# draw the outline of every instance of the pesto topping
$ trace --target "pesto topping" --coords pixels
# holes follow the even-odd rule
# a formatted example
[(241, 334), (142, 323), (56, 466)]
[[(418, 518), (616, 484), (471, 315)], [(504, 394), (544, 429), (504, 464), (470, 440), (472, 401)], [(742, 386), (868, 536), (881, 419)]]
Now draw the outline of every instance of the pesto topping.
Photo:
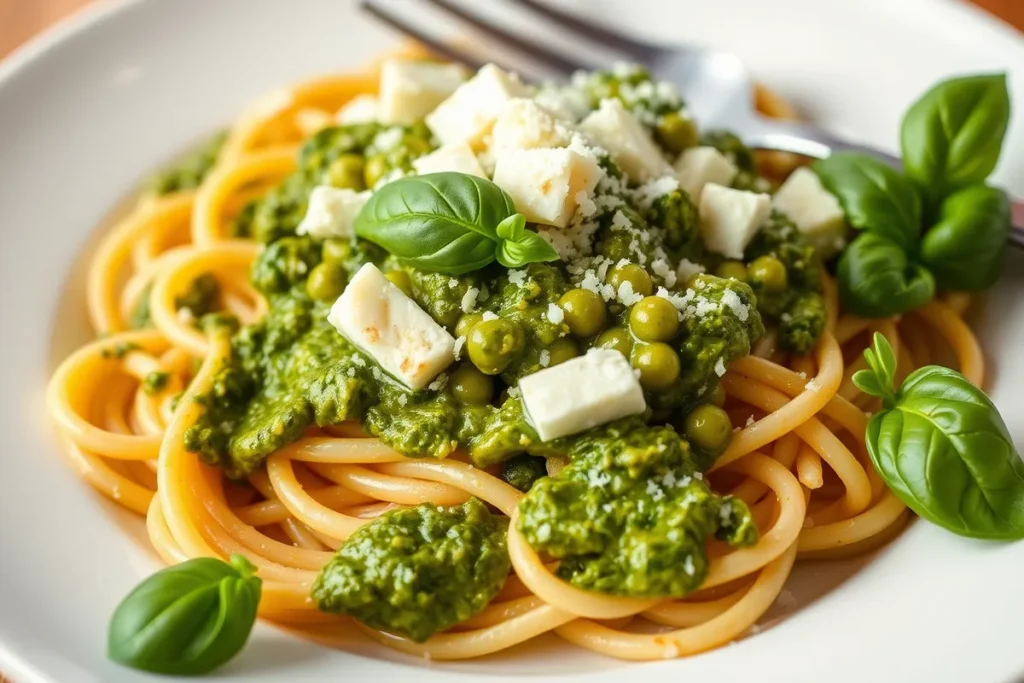
[(148, 190), (158, 195), (164, 195), (198, 187), (216, 162), (218, 158), (227, 134), (223, 132), (217, 134), (177, 162), (159, 173), (148, 182)]
[(144, 378), (142, 384), (143, 391), (148, 395), (155, 395), (164, 389), (170, 381), (170, 375), (168, 372), (154, 371), (147, 374)]
[(507, 520), (490, 512), (482, 502), (472, 497), (466, 504), (446, 508), (428, 504), (387, 512), (354, 533), (321, 571), (313, 585), (312, 595), (320, 610), (352, 616), (368, 625), (422, 642), (431, 636), (473, 616), (486, 606), (500, 590), (511, 567), (506, 548)]
[(681, 597), (698, 588), (706, 577), (708, 562), (705, 545), (712, 535), (740, 547), (756, 542), (757, 532), (747, 506), (736, 498), (718, 496), (709, 489), (690, 455), (688, 445), (669, 427), (652, 427), (633, 417), (598, 429), (578, 439), (569, 450), (570, 463), (556, 475), (538, 480), (519, 504), (519, 530), (535, 550), (561, 560), (557, 573), (577, 587), (611, 594), (642, 597)]

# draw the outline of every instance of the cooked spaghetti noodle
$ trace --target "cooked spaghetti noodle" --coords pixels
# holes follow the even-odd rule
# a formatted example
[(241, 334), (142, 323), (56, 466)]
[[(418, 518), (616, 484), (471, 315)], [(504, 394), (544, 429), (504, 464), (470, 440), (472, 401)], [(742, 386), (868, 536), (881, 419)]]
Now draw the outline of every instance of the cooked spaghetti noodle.
[[(410, 460), (350, 423), (307, 431), (301, 439), (275, 452), (240, 486), (184, 448), (184, 433), (200, 410), (192, 398), (207, 391), (230, 346), (224, 336), (206, 336), (179, 313), (174, 302), (200, 273), (213, 275), (220, 287), (222, 308), (246, 324), (262, 318), (267, 304), (246, 277), (260, 249), (256, 242), (229, 237), (228, 223), (243, 206), (294, 170), (297, 147), (310, 127), (356, 95), (374, 91), (377, 80), (374, 73), (316, 79), (264, 97), (232, 126), (215, 167), (197, 189), (145, 197), (103, 240), (92, 259), (87, 282), (87, 311), (99, 338), (76, 351), (55, 372), (48, 391), (49, 409), (65, 441), (70, 461), (81, 476), (105, 496), (145, 517), (151, 543), (164, 562), (241, 553), (250, 559), (265, 582), (260, 616), (323, 643), (346, 642), (354, 624), (379, 643), (431, 660), (481, 657), (550, 632), (577, 646), (622, 659), (643, 660), (684, 656), (715, 648), (747, 634), (778, 597), (796, 560), (865, 554), (894, 537), (908, 520), (908, 510), (883, 484), (867, 459), (864, 442), (866, 420), (876, 401), (860, 393), (850, 380), (871, 332), (882, 331), (898, 354), (901, 373), (949, 356), (969, 380), (982, 385), (985, 359), (963, 316), (965, 297), (939, 299), (902, 318), (863, 321), (842, 312), (835, 285), (823, 275), (828, 327), (809, 356), (795, 358), (764, 341), (752, 355), (733, 362), (722, 380), (732, 423), (742, 425), (708, 474), (713, 489), (732, 493), (750, 507), (761, 535), (755, 545), (736, 549), (711, 541), (708, 575), (699, 592), (674, 600), (620, 597), (583, 590), (565, 582), (517, 531), (517, 504), (523, 494), (493, 474), (456, 458)], [(419, 643), (317, 610), (309, 594), (317, 572), (356, 530), (387, 510), (422, 503), (458, 505), (473, 496), (485, 501), (510, 519), (507, 544), (513, 572), (491, 604), (471, 619)], [(147, 296), (152, 328), (130, 331), (127, 315)], [(786, 104), (764, 93), (757, 101), (770, 114), (787, 115)], [(143, 391), (143, 380), (156, 371), (169, 378), (157, 392)]]

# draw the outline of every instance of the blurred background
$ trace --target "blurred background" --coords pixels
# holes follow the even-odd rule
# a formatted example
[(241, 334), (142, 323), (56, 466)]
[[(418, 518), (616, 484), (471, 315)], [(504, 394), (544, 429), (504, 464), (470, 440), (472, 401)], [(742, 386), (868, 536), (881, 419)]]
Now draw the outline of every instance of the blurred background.
[[(0, 59), (23, 42), (63, 17), (84, 6), (105, 0), (0, 0)], [(1024, 31), (1024, 0), (963, 0), (972, 2), (999, 17), (1019, 30)], [(282, 0), (253, 0), (254, 6), (258, 6), (259, 2), (278, 1)], [(853, 3), (857, 0), (845, 0)]]

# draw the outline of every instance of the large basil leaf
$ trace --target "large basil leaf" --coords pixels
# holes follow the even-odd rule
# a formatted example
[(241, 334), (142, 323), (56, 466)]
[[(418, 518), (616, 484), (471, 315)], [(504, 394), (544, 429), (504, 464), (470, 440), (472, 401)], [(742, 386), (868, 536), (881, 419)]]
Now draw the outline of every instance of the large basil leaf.
[(871, 459), (891, 490), (920, 516), (961, 535), (989, 539), (1024, 539), (1024, 463), (1016, 451), (1002, 418), (989, 398), (956, 371), (936, 366), (927, 366), (911, 374), (897, 393), (895, 406), (874, 416), (869, 423), (866, 436)]
[(909, 180), (893, 168), (875, 158), (860, 153), (838, 152), (825, 159), (817, 161), (812, 166), (826, 189), (837, 197), (851, 226), (879, 234), (908, 250), (914, 246), (921, 230), (921, 202), (917, 190)]
[(992, 286), (999, 276), (1011, 227), (1011, 206), (1005, 192), (985, 185), (971, 185), (947, 197), (941, 205), (938, 223), (926, 233), (920, 247), (920, 255), (923, 262), (930, 270), (940, 288), (951, 290), (981, 290)]
[(867, 232), (858, 236), (848, 247), (841, 257), (838, 267), (840, 291), (844, 305), (858, 316), (872, 318), (886, 317), (917, 308), (927, 302), (934, 296), (935, 284), (931, 274), (924, 268), (909, 261), (905, 252), (898, 244), (882, 236)]
[(1010, 115), (1010, 105), (1004, 73), (950, 79), (935, 86), (910, 107), (903, 119), (901, 134), (902, 157), (906, 171), (935, 202), (953, 190), (984, 181), (996, 166)]
[(254, 624), (261, 595), (261, 580), (253, 575), (256, 568), (242, 556), (234, 555), (230, 564), (211, 558), (198, 558), (164, 569), (143, 581), (117, 607), (110, 623), (108, 634), (108, 657), (115, 662), (134, 668), (162, 674), (191, 675), (207, 673), (227, 662), (244, 646)]
[(359, 236), (379, 245), (411, 266), (427, 271), (458, 275), (480, 269), (494, 260), (497, 240), (496, 229), (501, 222), (515, 213), (515, 207), (510, 197), (491, 181), (467, 174), (453, 173), (438, 173), (404, 178), (390, 183), (375, 191), (356, 219), (354, 227)]

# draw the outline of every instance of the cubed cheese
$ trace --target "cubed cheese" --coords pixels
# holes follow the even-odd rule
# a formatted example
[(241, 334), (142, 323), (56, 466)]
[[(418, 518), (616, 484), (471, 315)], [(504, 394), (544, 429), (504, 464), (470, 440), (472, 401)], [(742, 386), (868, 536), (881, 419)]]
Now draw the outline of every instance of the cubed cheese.
[(652, 177), (672, 174), (672, 169), (662, 156), (661, 152), (651, 136), (639, 121), (627, 111), (618, 99), (606, 99), (601, 102), (599, 109), (587, 116), (580, 125), (580, 129), (600, 146), (609, 152), (615, 161), (630, 178), (642, 183)]
[(356, 273), (330, 310), (328, 320), (346, 339), (377, 362), (382, 369), (413, 390), (420, 390), (454, 361), (454, 338), (397, 286), (390, 281), (373, 264), (366, 264)]
[(809, 168), (800, 168), (793, 172), (775, 194), (773, 202), (775, 208), (788, 216), (825, 259), (832, 257), (844, 247), (846, 230), (844, 213), (837, 199), (823, 187), (818, 176)]
[(706, 247), (710, 250), (731, 259), (742, 259), (744, 250), (754, 235), (770, 215), (772, 206), (770, 195), (738, 190), (709, 182), (702, 191), (699, 207), (702, 234)]
[(340, 108), (334, 117), (337, 124), (346, 125), (374, 122), (380, 120), (380, 104), (377, 96), (366, 94), (355, 97)]
[(508, 100), (527, 96), (527, 90), (516, 75), (507, 73), (492, 63), (481, 68), (476, 75), (458, 87), (450, 97), (438, 105), (426, 118), (427, 125), (443, 144), (466, 142), (475, 148), (480, 146)]
[(310, 195), (306, 212), (296, 231), (300, 235), (308, 235), (321, 239), (352, 235), (352, 227), (355, 219), (370, 196), (370, 191), (357, 192), (350, 189), (322, 185), (314, 188)]
[(457, 172), (486, 178), (484, 171), (471, 148), (465, 143), (458, 143), (445, 145), (431, 153), (416, 159), (412, 162), (413, 166), (417, 173), (421, 175), (442, 172)]
[(380, 116), (383, 123), (405, 125), (419, 121), (453, 93), (463, 82), (465, 74), (461, 66), (454, 64), (443, 64), (421, 60), (389, 59), (382, 63), (380, 81)]
[(533, 100), (524, 98), (515, 98), (506, 102), (493, 127), (491, 143), (491, 148), (497, 152), (503, 149), (522, 149), (545, 148), (566, 146), (569, 142), (570, 130), (549, 112), (537, 105)]
[(699, 203), (702, 190), (707, 183), (713, 183), (725, 186), (731, 185), (738, 172), (738, 168), (714, 147), (696, 147), (684, 151), (674, 164), (676, 175), (681, 187), (687, 192), (695, 203)]
[(587, 198), (594, 189), (600, 177), (600, 170), (595, 160), (566, 148), (557, 149), (503, 150), (497, 156), (493, 181), (513, 198), (516, 208), (530, 221), (563, 228), (567, 226), (581, 198)]
[(643, 391), (630, 363), (620, 352), (609, 349), (592, 349), (586, 354), (521, 378), (518, 384), (529, 419), (543, 441), (578, 433), (616, 419), (643, 412), (646, 408)]

